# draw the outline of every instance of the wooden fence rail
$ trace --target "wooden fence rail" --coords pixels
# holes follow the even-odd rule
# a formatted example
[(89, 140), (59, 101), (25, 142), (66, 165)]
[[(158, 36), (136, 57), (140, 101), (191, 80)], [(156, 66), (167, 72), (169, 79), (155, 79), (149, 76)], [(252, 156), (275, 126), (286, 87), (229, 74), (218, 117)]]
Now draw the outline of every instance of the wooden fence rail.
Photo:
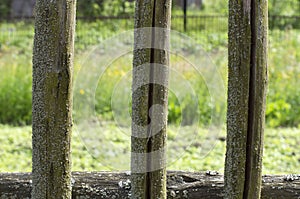
[[(92, 198), (115, 199), (130, 199), (130, 187), (131, 189), (130, 173), (106, 172), (73, 172), (72, 175), (72, 199)], [(193, 199), (202, 198), (219, 199), (223, 198), (223, 176), (214, 172), (198, 173), (178, 171), (169, 171), (167, 178), (168, 199), (185, 199), (183, 198)], [(262, 181), (262, 199), (300, 199), (300, 174), (298, 175), (288, 175), (284, 176), (276, 175), (264, 175)], [(31, 173), (0, 173), (0, 199), (10, 199), (17, 198), (30, 199), (31, 185)]]

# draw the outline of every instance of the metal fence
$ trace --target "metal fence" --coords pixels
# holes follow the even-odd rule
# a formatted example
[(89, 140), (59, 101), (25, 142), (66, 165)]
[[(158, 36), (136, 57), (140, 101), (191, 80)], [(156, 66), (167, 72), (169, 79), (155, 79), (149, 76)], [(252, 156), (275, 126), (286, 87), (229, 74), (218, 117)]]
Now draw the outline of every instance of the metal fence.
[[(189, 16), (184, 21), (184, 16), (172, 16), (172, 30), (178, 31), (186, 34), (197, 41), (201, 41), (204, 43), (211, 43), (215, 46), (227, 44), (228, 17), (225, 15), (197, 15)], [(85, 18), (79, 17), (77, 21), (76, 44), (76, 49), (84, 49), (88, 46), (96, 43), (122, 31), (129, 30), (134, 28), (134, 18), (131, 16), (116, 17), (102, 16), (100, 17)], [(34, 18), (9, 18), (0, 20), (0, 48), (2, 43), (15, 39), (21, 39), (25, 37), (33, 37), (34, 33)], [(270, 30), (280, 29), (278, 30), (295, 29), (300, 29), (300, 15), (297, 16), (270, 15), (269, 22)], [(186, 29), (184, 23), (184, 22), (186, 22)]]

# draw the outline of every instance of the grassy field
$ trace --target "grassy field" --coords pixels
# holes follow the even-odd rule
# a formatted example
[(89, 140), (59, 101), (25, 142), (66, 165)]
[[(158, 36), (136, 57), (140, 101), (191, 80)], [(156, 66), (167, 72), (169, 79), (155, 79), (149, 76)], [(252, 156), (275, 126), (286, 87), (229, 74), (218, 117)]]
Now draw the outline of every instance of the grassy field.
[[(84, 132), (79, 132), (75, 130), (73, 134), (72, 153), (73, 171), (79, 171), (122, 170), (129, 170), (130, 144), (130, 136), (127, 134), (129, 129), (119, 128), (111, 123), (107, 123), (98, 126), (96, 131), (89, 135)], [(168, 133), (168, 170), (175, 170), (201, 171), (210, 170), (216, 170), (223, 173), (224, 165), (225, 151), (224, 130), (212, 137), (210, 132), (206, 129), (198, 129), (196, 134), (189, 126), (184, 128), (184, 136), (178, 134), (176, 126), (170, 126)], [(266, 129), (265, 136), (265, 144), (263, 162), (263, 174), (284, 174), (299, 173), (300, 161), (299, 147), (300, 143), (299, 129), (283, 128), (281, 129)], [(0, 172), (6, 172), (31, 171), (31, 127), (11, 127), (2, 125), (0, 128), (0, 141), (1, 145), (0, 158)]]
[[(174, 89), (169, 94), (169, 115), (168, 150), (169, 160), (168, 169), (197, 170), (217, 170), (222, 172), (225, 152), (224, 130), (218, 134), (207, 130), (206, 126), (212, 124), (211, 115), (212, 110), (220, 116), (219, 120), (224, 122), (225, 104), (216, 107), (211, 104), (210, 94), (204, 78), (195, 71), (190, 61), (200, 57), (196, 63), (203, 63), (209, 71), (210, 66), (216, 66), (226, 87), (227, 73), (227, 43), (226, 24), (223, 18), (216, 30), (210, 23), (202, 22), (199, 27), (206, 29), (202, 31), (190, 30), (186, 33), (196, 42), (188, 42), (182, 38), (176, 38), (172, 40), (172, 45), (181, 45), (182, 54), (172, 53), (171, 58), (171, 65), (185, 81), (189, 83), (197, 95), (198, 99), (198, 108), (195, 113), (199, 116), (201, 128), (196, 130), (191, 127), (185, 127), (178, 133), (178, 126), (182, 121), (183, 114), (187, 119), (186, 124), (193, 123), (194, 113), (192, 104), (196, 101), (187, 94), (180, 101), (175, 91), (184, 91), (176, 81), (176, 75), (174, 79)], [(270, 174), (299, 173), (300, 163), (299, 149), (300, 141), (300, 89), (299, 85), (300, 73), (300, 30), (283, 29), (269, 31), (269, 86), (266, 115), (267, 130), (265, 135), (264, 172)], [(0, 122), (7, 125), (0, 125), (0, 172), (31, 171), (31, 130), (30, 126), (31, 122), (31, 67), (33, 32), (32, 23), (20, 22), (16, 23), (0, 23)], [(115, 118), (112, 111), (112, 97), (117, 86), (130, 70), (132, 66), (132, 54), (128, 53), (113, 60), (105, 72), (95, 90), (83, 89), (79, 87), (74, 88), (75, 103), (78, 96), (95, 94), (95, 111), (97, 120), (104, 121), (111, 120), (99, 125), (96, 129), (80, 128), (75, 129), (73, 136), (73, 170), (113, 170), (129, 168), (129, 148), (130, 144), (129, 127), (118, 128), (113, 122)], [(124, 21), (106, 22), (101, 21), (89, 22), (78, 21), (76, 40), (75, 73), (74, 83), (79, 81), (78, 75), (84, 66), (89, 67), (88, 61), (96, 63), (104, 51), (101, 45), (110, 36), (117, 35), (132, 26), (132, 21)], [(75, 108), (74, 115), (75, 121), (82, 114)], [(122, 48), (129, 43), (121, 43), (110, 45)], [(121, 109), (130, 107), (130, 102), (122, 105)], [(123, 95), (115, 98), (120, 100), (117, 104), (121, 102)], [(128, 85), (126, 96), (131, 93)], [(25, 127), (13, 127), (8, 125), (23, 126)], [(128, 120), (124, 120), (124, 124), (129, 124)], [(123, 116), (128, 119), (128, 115)]]
[[(15, 125), (31, 125), (31, 67), (33, 32), (33, 23), (18, 22), (20, 23), (0, 23), (0, 72), (1, 76), (0, 87), (0, 123)], [(269, 36), (269, 87), (267, 103), (266, 120), (267, 126), (271, 128), (282, 127), (300, 127), (300, 89), (299, 85), (300, 69), (300, 34), (299, 30), (271, 30)], [(202, 22), (205, 26), (205, 29), (200, 31), (191, 30), (186, 33), (195, 42), (187, 42), (184, 38), (172, 40), (172, 46), (180, 46), (185, 55), (173, 53), (171, 57), (171, 66), (176, 68), (182, 75), (184, 79), (189, 81), (198, 96), (198, 103), (203, 123), (205, 125), (209, 123), (211, 110), (218, 111), (222, 115), (224, 111), (210, 105), (209, 93), (203, 78), (198, 75), (192, 70), (193, 66), (188, 62), (198, 57), (203, 58), (197, 62), (209, 66), (215, 65), (221, 74), (226, 87), (227, 73), (227, 37), (226, 30), (217, 28), (215, 32), (213, 28), (207, 29), (208, 23)], [(102, 21), (88, 22), (78, 21), (76, 37), (75, 76), (74, 82), (76, 82), (76, 75), (80, 68), (88, 63), (84, 61), (90, 58), (89, 56), (93, 47), (98, 46), (97, 52), (95, 56), (101, 57), (103, 54), (102, 44), (108, 41), (105, 39), (113, 35), (117, 35), (127, 29), (132, 25), (132, 21), (124, 20), (117, 21)], [(132, 54), (128, 54), (117, 58), (110, 63), (109, 70), (107, 70), (96, 90), (96, 112), (100, 118), (112, 119), (111, 110), (111, 95), (116, 82), (120, 80), (132, 68)], [(188, 111), (192, 109), (189, 105), (193, 102), (187, 97), (179, 103), (175, 95), (170, 94), (169, 105), (169, 123), (179, 123), (181, 114), (190, 112)], [(85, 92), (87, 95), (88, 91), (79, 89), (74, 91), (74, 95)], [(218, 22), (223, 23), (222, 27), (226, 27), (225, 18)], [(120, 42), (117, 47), (123, 48), (123, 46), (128, 44)], [(91, 58), (95, 62), (99, 60)], [(113, 56), (116, 52), (111, 53)]]

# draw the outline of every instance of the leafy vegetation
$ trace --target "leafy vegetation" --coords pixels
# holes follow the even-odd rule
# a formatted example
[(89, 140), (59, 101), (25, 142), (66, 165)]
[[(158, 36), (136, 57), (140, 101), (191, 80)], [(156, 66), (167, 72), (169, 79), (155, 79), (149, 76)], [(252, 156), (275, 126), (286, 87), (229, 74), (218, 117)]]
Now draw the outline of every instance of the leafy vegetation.
[[(31, 64), (33, 33), (33, 24), (29, 22), (19, 22), (17, 23), (0, 23), (0, 70), (1, 74), (0, 89), (0, 123), (4, 123), (16, 125), (31, 124)], [(269, 70), (269, 87), (267, 108), (266, 115), (266, 122), (269, 127), (300, 127), (300, 112), (299, 108), (300, 102), (299, 91), (299, 83), (300, 43), (299, 30), (290, 29), (285, 31), (277, 30), (270, 31)], [(171, 65), (176, 68), (191, 85), (198, 96), (198, 103), (201, 126), (209, 125), (211, 121), (211, 111), (216, 111), (224, 115), (224, 108), (211, 107), (210, 95), (206, 86), (205, 87), (204, 79), (192, 71), (194, 67), (187, 61), (197, 54), (200, 56), (206, 56), (201, 52), (205, 51), (210, 58), (212, 63), (216, 65), (222, 75), (224, 81), (226, 84), (227, 50), (227, 36), (225, 28), (219, 28), (214, 30), (205, 26), (203, 30), (193, 30), (192, 25), (186, 34), (193, 38), (199, 45), (185, 42), (181, 39), (172, 39), (172, 45), (178, 45), (183, 46), (183, 50), (187, 56), (183, 57), (175, 53), (171, 55)], [(132, 20), (93, 21), (91, 22), (78, 21), (76, 37), (76, 46), (75, 75), (79, 71), (93, 46), (98, 45), (106, 39), (123, 31), (133, 26)], [(100, 119), (110, 120), (113, 119), (111, 104), (111, 98), (115, 83), (123, 77), (131, 68), (132, 57), (128, 55), (119, 58), (112, 63), (101, 80), (96, 92), (96, 113)], [(176, 124), (181, 123), (183, 114), (188, 118), (194, 118), (194, 115), (190, 114), (193, 102), (189, 96), (179, 101), (175, 95), (170, 92), (169, 107), (169, 122)], [(181, 24), (179, 23), (180, 19), (173, 19), (173, 29), (180, 30)], [(226, 24), (220, 19), (219, 23)], [(79, 91), (74, 91), (75, 96)], [(204, 58), (201, 62), (206, 63)]]
[(2, 0), (0, 6), (0, 18), (3, 17), (5, 17), (9, 15), (10, 13), (10, 5), (11, 1), (9, 0)]
[[(110, 16), (123, 16), (121, 15), (133, 16), (134, 11), (135, 1), (133, 0), (77, 0), (77, 16), (81, 17), (85, 17)], [(188, 15), (193, 15), (198, 14), (209, 15), (213, 14), (224, 15), (228, 14), (228, 0), (222, 0), (224, 1), (216, 0), (210, 1), (203, 1), (201, 8), (192, 3), (188, 8)], [(278, 15), (293, 16), (297, 15), (300, 11), (300, 2), (297, 0), (287, 0), (283, 1), (277, 0), (270, 0), (269, 5), (270, 15)], [(11, 4), (11, 0), (2, 0), (0, 6), (0, 17), (6, 17), (10, 15)], [(175, 4), (175, 1), (173, 1), (173, 7), (172, 5), (174, 15), (182, 15), (182, 8)], [(282, 23), (276, 21), (277, 25), (278, 24)]]
[(81, 17), (87, 17), (107, 16), (113, 16), (132, 15), (134, 12), (134, 1), (114, 0), (79, 0), (77, 4), (78, 16)]
[[(128, 134), (124, 133), (130, 131), (129, 129), (121, 129), (112, 124), (106, 124), (98, 127), (95, 133), (87, 139), (86, 134), (75, 130), (72, 140), (72, 155), (73, 171), (117, 170), (120, 169), (129, 170), (129, 164), (130, 138)], [(208, 130), (199, 128), (196, 134), (190, 129), (186, 128), (184, 130), (186, 139), (178, 139), (179, 134), (176, 130), (176, 126), (170, 125), (168, 132), (168, 140), (169, 144), (168, 151), (169, 159), (172, 157), (168, 164), (168, 169), (173, 170), (186, 170), (195, 171), (216, 170), (223, 173), (224, 157), (225, 153), (224, 130), (214, 137), (209, 136)], [(279, 129), (275, 130), (267, 129), (265, 133), (265, 143), (263, 163), (263, 173), (268, 174), (290, 174), (298, 171), (300, 164), (300, 157), (297, 148), (300, 144), (299, 129)], [(0, 126), (0, 141), (1, 145), (0, 158), (0, 172), (4, 172), (31, 171), (31, 127), (20, 127)]]
[[(225, 106), (212, 106), (211, 97), (204, 78), (197, 73), (190, 62), (196, 56), (201, 57), (200, 62), (206, 64), (207, 68), (214, 64), (218, 69), (226, 85), (227, 77), (227, 18), (217, 18), (209, 17), (202, 21), (197, 18), (188, 18), (188, 28), (185, 34), (194, 39), (195, 43), (189, 43), (182, 39), (176, 38), (172, 40), (172, 45), (180, 45), (186, 57), (175, 52), (171, 54), (171, 65), (192, 88), (197, 95), (197, 100), (190, 95), (179, 98), (174, 89), (169, 92), (168, 118), (170, 124), (168, 132), (168, 137), (170, 145), (169, 152), (172, 157), (188, 145), (189, 147), (169, 164), (169, 169), (198, 170), (214, 169), (222, 172), (225, 151), (224, 132), (211, 137), (206, 127), (212, 123), (211, 113), (224, 117)], [(298, 170), (300, 158), (296, 150), (300, 143), (298, 130), (292, 127), (300, 128), (300, 89), (299, 85), (300, 71), (300, 31), (293, 22), (289, 26), (281, 19), (271, 21), (271, 27), (279, 27), (271, 29), (269, 40), (269, 87), (266, 114), (266, 122), (268, 127), (290, 127), (286, 128), (267, 129), (265, 141), (264, 173), (273, 174), (292, 173)], [(99, 81), (97, 89), (93, 91), (80, 89), (74, 90), (74, 96), (95, 93), (95, 104), (96, 120), (88, 120), (88, 127), (94, 121), (100, 121), (99, 129), (94, 132), (85, 126), (82, 130), (78, 127), (73, 136), (73, 170), (94, 170), (115, 169), (113, 165), (124, 165), (124, 158), (120, 158), (118, 154), (126, 155), (129, 150), (129, 135), (125, 133), (129, 131), (128, 113), (122, 115), (120, 128), (112, 123), (116, 116), (112, 111), (112, 97), (118, 83), (127, 75), (132, 66), (132, 55), (129, 53), (116, 59), (111, 63)], [(0, 123), (14, 125), (31, 125), (31, 66), (33, 33), (33, 23), (29, 21), (13, 23), (0, 22)], [(96, 45), (100, 57), (104, 54), (101, 50), (101, 44), (109, 38), (133, 27), (133, 20), (105, 19), (106, 20), (84, 21), (78, 20), (76, 33), (75, 83), (79, 72)], [(22, 127), (0, 126), (0, 141), (2, 148), (0, 152), (0, 172), (7, 171), (31, 171), (31, 130), (28, 126)], [(105, 9), (108, 14), (133, 13), (132, 3), (128, 2), (125, 6), (111, 5), (122, 1), (88, 0), (93, 4), (92, 10), (80, 0), (78, 6), (86, 6), (83, 10), (89, 11), (81, 16), (103, 14)], [(218, 13), (225, 14), (227, 9), (226, 1), (216, 4), (211, 1), (205, 1), (205, 6), (201, 12), (205, 14), (213, 13), (213, 10), (219, 10)], [(183, 32), (183, 25), (182, 18), (176, 16), (172, 21), (172, 29)], [(196, 131), (186, 125), (195, 124), (195, 113), (200, 121), (201, 128)], [(179, 137), (177, 126), (183, 125), (183, 137)], [(130, 115), (130, 100), (122, 107), (128, 110)], [(215, 146), (213, 150), (209, 151), (204, 143)], [(177, 90), (184, 92), (174, 77)], [(174, 9), (174, 14), (182, 15), (181, 9)], [(107, 153), (103, 153), (99, 148), (90, 146), (103, 146)], [(124, 96), (119, 96), (115, 99), (119, 102), (124, 101)], [(128, 45), (126, 41), (118, 44), (121, 49), (123, 45)], [(2, 4), (0, 4), (0, 14), (4, 13)], [(196, 9), (192, 8), (189, 13), (197, 13)], [(75, 119), (81, 112), (74, 112)], [(196, 101), (198, 109), (193, 108)], [(217, 118), (218, 122), (225, 118)], [(126, 95), (130, 95), (129, 88)], [(105, 1), (107, 4), (99, 4)]]

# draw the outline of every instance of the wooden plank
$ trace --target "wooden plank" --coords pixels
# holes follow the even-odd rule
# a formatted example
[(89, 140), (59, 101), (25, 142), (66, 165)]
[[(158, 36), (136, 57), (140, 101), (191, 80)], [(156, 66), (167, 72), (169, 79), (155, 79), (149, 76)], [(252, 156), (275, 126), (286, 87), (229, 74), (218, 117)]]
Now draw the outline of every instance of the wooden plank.
[[(129, 199), (131, 185), (129, 172), (72, 172), (72, 198), (75, 199), (83, 198), (124, 199)], [(167, 190), (168, 198), (183, 199), (181, 198), (198, 199), (200, 198), (219, 199), (223, 198), (223, 176), (212, 172), (195, 172), (173, 171), (169, 171), (167, 177)], [(267, 175), (262, 177), (262, 199), (296, 199), (300, 197), (300, 174), (296, 175)], [(29, 199), (32, 186), (30, 173), (0, 173), (0, 199), (11, 199), (18, 198)]]

